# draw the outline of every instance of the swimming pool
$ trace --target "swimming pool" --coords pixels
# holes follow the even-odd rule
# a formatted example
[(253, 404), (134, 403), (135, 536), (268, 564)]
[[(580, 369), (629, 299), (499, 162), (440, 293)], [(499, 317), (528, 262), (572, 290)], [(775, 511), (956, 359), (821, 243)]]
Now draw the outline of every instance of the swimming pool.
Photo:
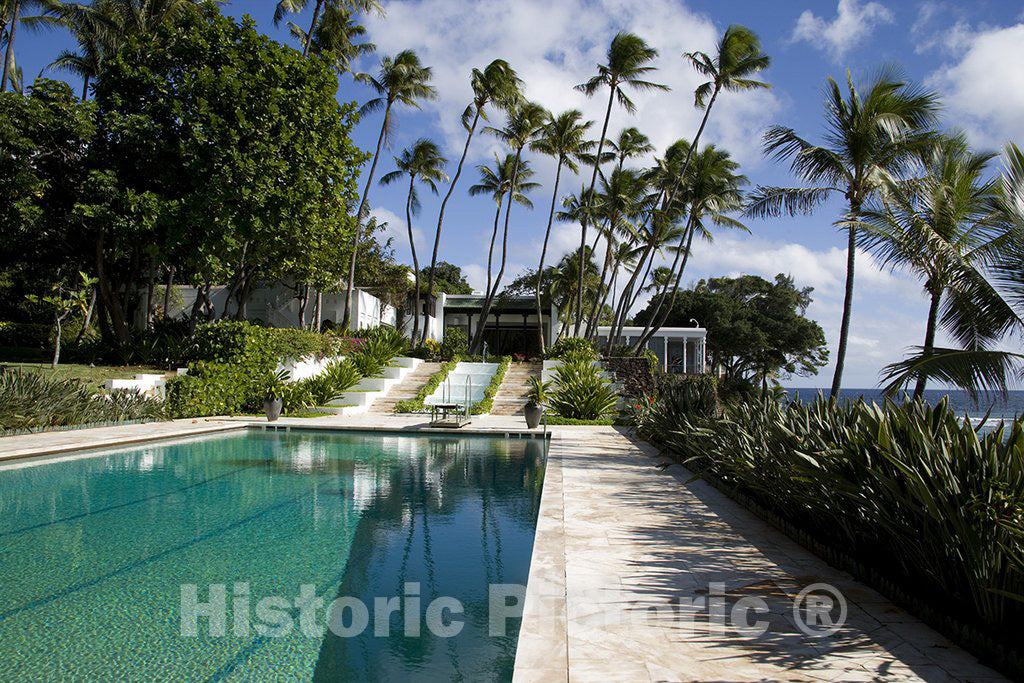
[[(251, 430), (122, 449), (60, 462), (0, 467), (0, 680), (400, 680), (499, 680), (511, 678), (519, 619), (509, 619), (505, 636), (489, 636), (489, 593), (494, 585), (526, 584), (543, 478), (544, 440), (417, 434)], [(367, 606), (368, 625), (359, 633), (361, 604)]]

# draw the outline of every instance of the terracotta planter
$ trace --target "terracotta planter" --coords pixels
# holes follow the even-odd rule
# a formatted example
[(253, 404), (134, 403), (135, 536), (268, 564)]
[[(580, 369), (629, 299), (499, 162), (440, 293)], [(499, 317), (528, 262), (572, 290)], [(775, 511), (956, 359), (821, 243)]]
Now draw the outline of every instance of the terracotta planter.
[(279, 397), (268, 397), (265, 402), (264, 408), (268, 421), (276, 421), (279, 417), (283, 408), (283, 398)]
[(532, 401), (528, 401), (524, 408), (524, 413), (527, 425), (531, 429), (536, 428), (539, 424), (542, 416), (543, 410), (542, 406)]

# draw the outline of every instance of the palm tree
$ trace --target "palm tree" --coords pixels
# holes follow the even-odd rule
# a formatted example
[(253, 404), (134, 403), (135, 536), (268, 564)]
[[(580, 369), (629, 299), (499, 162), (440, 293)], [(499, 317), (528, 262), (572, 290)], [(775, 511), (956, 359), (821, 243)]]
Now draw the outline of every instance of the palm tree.
[(492, 258), (499, 226), (500, 216), (504, 198), (511, 193), (511, 200), (531, 210), (533, 205), (525, 194), (538, 187), (538, 183), (528, 181), (534, 174), (527, 161), (520, 161), (517, 169), (515, 155), (509, 154), (502, 160), (495, 157), (494, 168), (483, 165), (477, 166), (480, 176), (480, 181), (469, 188), (470, 197), (489, 193), (497, 204), (488, 254), (487, 277), (487, 285), (485, 293), (492, 289)]
[(323, 8), (323, 14), (310, 39), (310, 34), (294, 23), (289, 21), (289, 30), (303, 47), (304, 54), (310, 53), (329, 57), (338, 76), (351, 72), (352, 62), (359, 57), (370, 54), (376, 50), (376, 46), (370, 42), (356, 42), (368, 33), (363, 26), (357, 23), (355, 14), (346, 6), (331, 3)]
[[(981, 271), (989, 255), (985, 252), (991, 242), (993, 225), (989, 222), (991, 205), (996, 198), (997, 181), (983, 179), (987, 164), (995, 155), (991, 153), (972, 153), (963, 134), (942, 137), (922, 155), (923, 176), (905, 181), (888, 180), (883, 188), (884, 204), (864, 209), (859, 241), (875, 255), (883, 266), (908, 269), (922, 278), (929, 302), (925, 336), (917, 358), (924, 359), (934, 354), (937, 326), (942, 325), (968, 348), (981, 348), (989, 339), (989, 333), (979, 333), (979, 323), (991, 318), (994, 312), (1001, 320), (1012, 320), (1016, 315), (991, 286)], [(913, 397), (922, 398), (928, 377), (924, 374), (917, 376)]]
[(617, 160), (617, 168), (621, 170), (625, 161), (631, 158), (639, 157), (654, 151), (654, 147), (647, 136), (634, 127), (629, 127), (621, 130), (616, 141), (608, 141), (608, 145)]
[(732, 160), (728, 152), (717, 148), (713, 145), (707, 145), (698, 155), (690, 155), (692, 161), (683, 182), (683, 189), (679, 198), (685, 203), (687, 210), (687, 220), (685, 228), (685, 246), (681, 242), (676, 248), (676, 255), (670, 270), (671, 274), (672, 290), (669, 296), (667, 285), (662, 288), (643, 332), (635, 344), (635, 350), (639, 351), (664, 324), (674, 305), (691, 251), (694, 236), (698, 234), (708, 242), (713, 241), (713, 236), (705, 222), (709, 218), (716, 226), (747, 230), (743, 224), (727, 215), (742, 209), (743, 201), (742, 188), (747, 182), (747, 178), (736, 172), (740, 165)]
[[(624, 85), (641, 91), (656, 90), (668, 90), (667, 86), (643, 80), (644, 76), (657, 68), (649, 65), (658, 55), (657, 50), (647, 45), (644, 40), (632, 33), (620, 32), (613, 39), (608, 50), (606, 64), (598, 65), (598, 73), (585, 83), (575, 86), (588, 96), (593, 96), (603, 87), (607, 86), (609, 90), (608, 103), (595, 158), (587, 196), (591, 195), (595, 187), (613, 105), (616, 100), (630, 114), (635, 112), (636, 107), (623, 90)], [(582, 322), (583, 270), (579, 274), (574, 334), (578, 335)], [(581, 258), (587, 242), (588, 213), (584, 212), (582, 217), (580, 250)]]
[(642, 272), (641, 267), (634, 269), (624, 288), (616, 309), (615, 319), (609, 341), (611, 345), (616, 344), (632, 303), (639, 294), (656, 256), (669, 242), (679, 239), (683, 231), (675, 226), (683, 212), (684, 205), (676, 198), (669, 202), (668, 197), (675, 189), (676, 183), (682, 172), (684, 158), (689, 155), (690, 146), (687, 141), (681, 139), (670, 145), (662, 158), (655, 159), (655, 165), (645, 173), (647, 182), (654, 192), (647, 200), (649, 211), (640, 228), (646, 245), (640, 256), (639, 266), (647, 265)]
[[(648, 195), (648, 186), (642, 174), (634, 170), (617, 168), (606, 178), (602, 178), (601, 194), (603, 198), (600, 214), (604, 227), (597, 230), (604, 235), (606, 246), (600, 278), (603, 283), (609, 277), (609, 272), (616, 273), (620, 265), (615, 255), (620, 244), (636, 245), (638, 235), (634, 221), (642, 215)], [(608, 289), (604, 298), (595, 298), (587, 323), (584, 336), (589, 339), (595, 334), (599, 316), (606, 300)]]
[(20, 70), (17, 65), (14, 53), (14, 47), (18, 26), (22, 25), (28, 28), (37, 28), (53, 24), (52, 20), (46, 16), (24, 16), (25, 11), (36, 9), (47, 9), (49, 4), (48, 0), (0, 0), (0, 45), (4, 50), (4, 61), (2, 69), (2, 80), (0, 80), (0, 92), (5, 92), (9, 83), (20, 91), (22, 84)]
[(577, 161), (593, 143), (585, 140), (586, 131), (594, 123), (590, 121), (584, 122), (582, 113), (577, 110), (567, 110), (552, 118), (546, 123), (539, 138), (530, 145), (531, 150), (556, 158), (556, 171), (550, 209), (538, 267), (535, 293), (538, 321), (539, 349), (543, 356), (545, 348), (545, 337), (543, 327), (543, 314), (541, 298), (541, 290), (544, 267), (557, 201), (562, 169), (565, 167), (575, 174), (579, 171)]
[(684, 53), (685, 57), (701, 75), (710, 79), (695, 90), (695, 106), (705, 111), (681, 170), (680, 178), (686, 173), (694, 150), (698, 149), (699, 143), (718, 95), (723, 91), (739, 91), (770, 88), (768, 84), (749, 78), (770, 66), (771, 58), (762, 52), (759, 38), (756, 33), (741, 25), (730, 25), (718, 43), (715, 58), (699, 51)]
[[(576, 296), (581, 265), (580, 252), (573, 250), (559, 261), (546, 277), (549, 283), (549, 295), (559, 310), (561, 326), (558, 337), (563, 337), (575, 317)], [(596, 298), (604, 288), (599, 276), (597, 264), (593, 261), (590, 247), (586, 246), (583, 262), (585, 303), (589, 303), (592, 297)]]
[[(510, 183), (510, 187), (516, 187), (521, 166), (522, 151), (536, 139), (550, 115), (541, 105), (529, 101), (516, 104), (507, 114), (505, 126), (499, 129), (488, 127), (486, 131), (494, 134), (511, 149), (515, 156)], [(508, 234), (511, 209), (513, 202), (507, 202), (505, 209), (501, 262), (492, 287), (486, 294), (480, 316), (481, 323), (471, 345), (471, 349), (477, 349), (482, 340), (486, 320), (500, 285), (507, 261)]]
[(433, 141), (421, 138), (410, 148), (403, 150), (400, 156), (395, 158), (396, 170), (382, 176), (379, 182), (383, 185), (388, 185), (400, 180), (403, 175), (409, 175), (409, 186), (406, 205), (407, 225), (415, 279), (414, 302), (414, 323), (412, 335), (413, 340), (418, 338), (420, 318), (420, 277), (412, 224), (412, 215), (418, 215), (421, 207), (415, 183), (417, 179), (429, 187), (434, 194), (438, 194), (436, 182), (445, 182), (448, 178), (443, 169), (447, 161), (441, 154), (439, 148)]
[(368, 211), (368, 194), (374, 177), (382, 146), (388, 142), (394, 124), (392, 110), (395, 102), (419, 109), (419, 101), (425, 99), (431, 100), (437, 97), (436, 89), (428, 84), (433, 75), (431, 68), (422, 65), (417, 55), (410, 49), (399, 53), (393, 58), (385, 56), (381, 61), (380, 69), (376, 77), (360, 73), (357, 78), (371, 86), (380, 96), (369, 101), (360, 109), (360, 116), (383, 108), (384, 114), (379, 135), (357, 214), (356, 228), (354, 232), (346, 288), (346, 296), (341, 329), (347, 329), (350, 321), (351, 303), (356, 264), (364, 217)]
[[(514, 71), (505, 60), (497, 59), (486, 66), (483, 71), (474, 68), (471, 73), (471, 85), (474, 95), (472, 101), (463, 112), (462, 123), (467, 132), (464, 148), (451, 183), (441, 203), (433, 247), (427, 288), (428, 296), (432, 296), (435, 276), (435, 271), (446, 206), (453, 193), (460, 176), (476, 128), (481, 118), (487, 120), (485, 107), (492, 104), (503, 109), (513, 105), (520, 100), (522, 82)], [(427, 332), (424, 328), (424, 340)]]
[(842, 194), (848, 202), (848, 210), (841, 224), (847, 231), (847, 266), (842, 321), (830, 398), (835, 398), (840, 389), (848, 341), (855, 275), (856, 230), (862, 207), (878, 190), (890, 175), (900, 173), (931, 138), (926, 131), (935, 122), (938, 105), (937, 96), (905, 82), (890, 69), (884, 69), (859, 93), (848, 72), (846, 98), (835, 80), (828, 78), (825, 103), (827, 130), (824, 145), (813, 145), (789, 127), (773, 126), (764, 135), (765, 153), (779, 160), (790, 160), (792, 172), (814, 186), (802, 188), (759, 187), (752, 195), (746, 214), (760, 217), (809, 213), (834, 192)]
[[(312, 41), (302, 39), (303, 35), (307, 37), (314, 36), (314, 42), (321, 24), (321, 15), (323, 11), (325, 22), (332, 11), (340, 10), (346, 14), (351, 13), (366, 13), (373, 12), (383, 15), (384, 11), (380, 4), (374, 0), (316, 0), (313, 16), (308, 30), (304, 32), (298, 27), (289, 22), (293, 35), (299, 38), (303, 48), (303, 56), (307, 56)], [(303, 12), (310, 0), (279, 0), (275, 7), (273, 19), (274, 26), (278, 26), (287, 14)]]

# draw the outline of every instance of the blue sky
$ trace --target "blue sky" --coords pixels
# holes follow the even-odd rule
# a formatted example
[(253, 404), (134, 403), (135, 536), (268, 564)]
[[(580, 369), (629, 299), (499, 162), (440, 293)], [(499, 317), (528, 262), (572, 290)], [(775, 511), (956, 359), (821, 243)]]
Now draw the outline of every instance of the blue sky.
[[(740, 22), (758, 32), (774, 63), (763, 79), (773, 84), (771, 91), (721, 97), (704, 139), (729, 149), (753, 184), (794, 184), (786, 168), (761, 157), (760, 136), (766, 125), (783, 124), (816, 141), (822, 130), (822, 90), (826, 77), (844, 78), (849, 68), (857, 79), (888, 63), (899, 64), (909, 78), (927, 85), (944, 97), (943, 126), (964, 128), (977, 148), (998, 149), (1007, 141), (1024, 142), (1024, 69), (1020, 69), (1019, 46), (1024, 43), (1024, 3), (994, 0), (965, 3), (948, 0), (820, 0), (816, 1), (624, 0), (423, 0), (384, 2), (386, 17), (366, 17), (365, 24), (379, 52), (359, 66), (371, 72), (379, 56), (413, 48), (434, 71), (440, 98), (418, 110), (399, 110), (393, 147), (381, 161), (378, 176), (393, 169), (392, 156), (421, 136), (437, 139), (454, 166), (465, 138), (458, 119), (469, 99), (468, 71), (501, 56), (525, 79), (527, 96), (554, 111), (578, 107), (599, 127), (604, 105), (571, 89), (594, 73), (612, 36), (621, 29), (636, 32), (661, 51), (653, 79), (672, 86), (671, 93), (637, 94), (638, 114), (613, 113), (610, 133), (632, 124), (648, 135), (661, 152), (673, 140), (694, 135), (701, 114), (692, 105), (692, 91), (701, 81), (680, 56), (685, 51), (710, 50), (727, 25)], [(721, 231), (714, 242), (695, 245), (686, 281), (718, 275), (791, 273), (799, 285), (815, 287), (810, 315), (822, 324), (834, 353), (842, 298), (846, 238), (832, 226), (842, 208), (836, 200), (809, 217), (747, 222), (751, 235)], [(879, 369), (922, 340), (926, 307), (919, 283), (905, 274), (880, 271), (865, 254), (860, 261), (844, 387), (876, 386)], [(479, 136), (473, 144), (467, 166), (446, 215), (440, 257), (462, 266), (475, 286), (482, 287), (493, 205), (488, 199), (467, 197), (466, 189), (477, 179), (475, 165), (489, 160), (501, 149), (493, 137)], [(513, 210), (509, 273), (535, 266), (545, 225), (554, 171), (551, 159), (531, 158), (542, 186), (534, 195), (535, 211)], [(16, 54), (28, 80), (72, 41), (61, 33), (20, 34)], [(389, 221), (398, 258), (409, 262), (402, 189), (373, 187), (370, 202), (379, 217)], [(273, 0), (233, 0), (223, 11), (236, 16), (251, 14), (267, 34), (290, 43), (284, 28), (272, 27)], [(428, 259), (439, 202), (427, 194), (415, 227), (421, 262)], [(380, 115), (368, 115), (355, 130), (355, 142), (372, 151), (379, 129)], [(553, 245), (555, 259), (578, 243), (578, 225), (558, 225)], [(341, 83), (339, 97), (364, 102), (372, 93), (347, 77)], [(826, 386), (831, 380), (831, 365), (812, 378), (792, 378), (790, 386)], [(566, 192), (578, 188), (581, 182), (571, 177), (562, 184)], [(296, 22), (308, 26), (312, 5)]]

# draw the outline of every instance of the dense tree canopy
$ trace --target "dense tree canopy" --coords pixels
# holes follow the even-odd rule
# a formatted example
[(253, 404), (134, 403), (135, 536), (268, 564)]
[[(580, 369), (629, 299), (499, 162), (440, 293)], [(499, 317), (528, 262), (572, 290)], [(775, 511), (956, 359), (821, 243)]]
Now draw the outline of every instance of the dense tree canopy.
[(0, 236), (0, 314), (6, 320), (24, 315), (25, 293), (42, 293), (63, 277), (76, 277), (83, 254), (91, 253), (79, 232), (69, 229), (74, 204), (86, 177), (85, 156), (94, 133), (94, 106), (77, 99), (66, 84), (40, 78), (31, 88), (27, 97), (14, 93), (0, 94)]
[[(812, 287), (797, 289), (791, 277), (779, 273), (773, 282), (751, 275), (734, 278), (715, 278), (700, 281), (693, 289), (680, 291), (667, 319), (668, 326), (692, 326), (694, 320), (707, 329), (707, 350), (712, 368), (721, 368), (727, 379), (756, 381), (763, 384), (782, 375), (812, 375), (827, 362), (828, 353), (822, 328), (804, 315), (811, 300)], [(637, 315), (637, 324), (645, 324), (652, 312), (650, 305)]]

